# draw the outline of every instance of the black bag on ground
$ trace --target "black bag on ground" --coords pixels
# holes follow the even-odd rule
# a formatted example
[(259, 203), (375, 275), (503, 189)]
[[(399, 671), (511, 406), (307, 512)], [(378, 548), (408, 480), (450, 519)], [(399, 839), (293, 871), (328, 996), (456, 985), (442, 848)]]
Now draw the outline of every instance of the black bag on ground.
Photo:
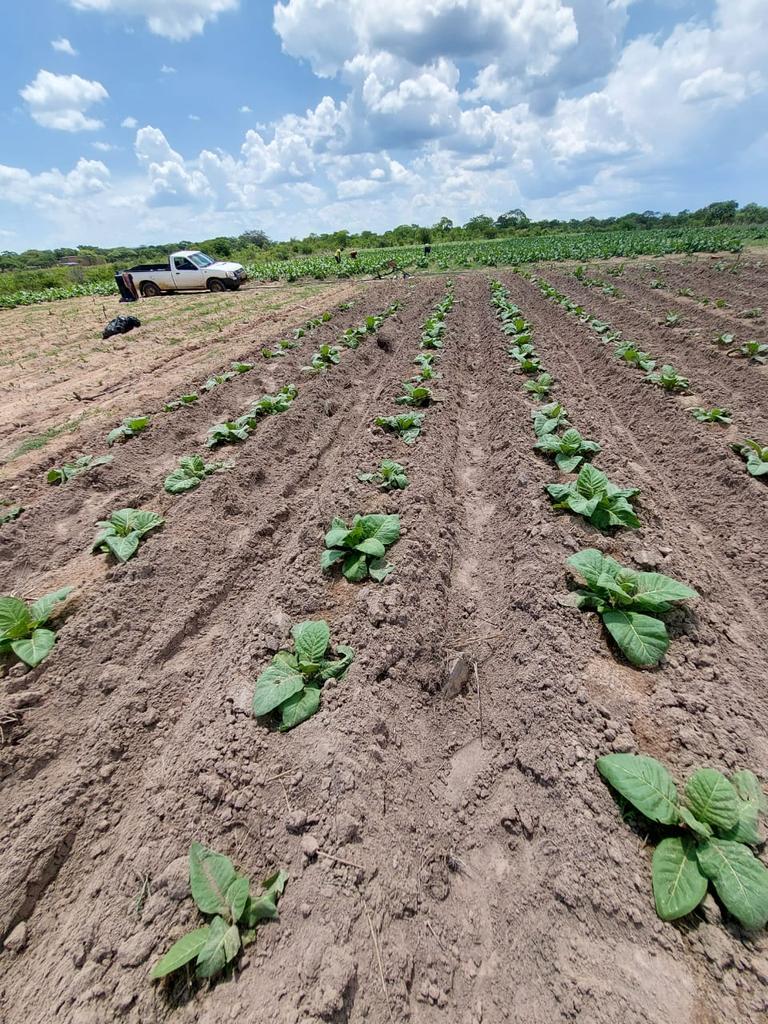
[(108, 323), (103, 330), (102, 335), (104, 340), (114, 335), (127, 333), (136, 327), (142, 326), (140, 320), (133, 316), (129, 316), (119, 315)]

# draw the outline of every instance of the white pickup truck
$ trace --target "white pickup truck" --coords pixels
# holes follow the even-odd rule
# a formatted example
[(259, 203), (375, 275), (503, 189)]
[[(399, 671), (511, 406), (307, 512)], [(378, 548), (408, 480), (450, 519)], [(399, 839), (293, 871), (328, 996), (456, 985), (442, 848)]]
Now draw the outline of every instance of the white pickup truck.
[(240, 263), (217, 261), (197, 250), (184, 250), (172, 253), (167, 263), (138, 265), (126, 271), (133, 279), (134, 286), (143, 297), (157, 296), (164, 292), (195, 290), (207, 290), (218, 292), (238, 289), (247, 279), (247, 273)]

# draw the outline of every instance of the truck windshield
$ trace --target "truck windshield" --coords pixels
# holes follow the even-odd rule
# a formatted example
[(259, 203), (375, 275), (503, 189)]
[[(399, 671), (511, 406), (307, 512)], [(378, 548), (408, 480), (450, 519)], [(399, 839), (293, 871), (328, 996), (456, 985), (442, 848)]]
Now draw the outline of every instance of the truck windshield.
[(189, 259), (199, 268), (203, 268), (211, 265), (216, 261), (201, 252), (190, 254)]

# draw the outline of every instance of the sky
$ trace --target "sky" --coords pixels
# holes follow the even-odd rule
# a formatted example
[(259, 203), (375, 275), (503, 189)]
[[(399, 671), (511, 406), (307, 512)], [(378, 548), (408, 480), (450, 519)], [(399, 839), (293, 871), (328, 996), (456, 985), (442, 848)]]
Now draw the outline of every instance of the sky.
[(0, 63), (0, 250), (86, 245), (128, 245), (228, 235), (259, 228), (278, 240), (342, 228), (384, 230), (401, 223), (433, 224), (445, 215), (460, 224), (474, 216), (522, 208), (531, 218), (605, 216), (643, 210), (676, 211), (720, 200), (768, 202), (768, 0), (279, 0), (40, 0), (4, 5), (3, 59)]

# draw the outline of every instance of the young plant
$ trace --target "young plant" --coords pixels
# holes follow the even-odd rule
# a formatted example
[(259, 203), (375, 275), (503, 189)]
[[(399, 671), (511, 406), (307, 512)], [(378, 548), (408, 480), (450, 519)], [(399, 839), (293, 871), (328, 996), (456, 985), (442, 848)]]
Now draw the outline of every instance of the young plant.
[(656, 363), (649, 353), (641, 350), (633, 342), (626, 342), (616, 347), (615, 352), (616, 357), (629, 366), (641, 369), (647, 372), (654, 370)]
[(298, 395), (298, 390), (296, 386), (288, 383), (273, 395), (264, 395), (253, 403), (247, 415), (254, 421), (264, 416), (278, 414), (286, 411)]
[(181, 395), (178, 400), (175, 400), (165, 403), (162, 410), (166, 412), (171, 412), (181, 408), (189, 406), (195, 403), (199, 400), (199, 396), (197, 392), (192, 392), (185, 395)]
[(362, 482), (373, 483), (382, 490), (388, 491), (406, 488), (410, 484), (404, 468), (400, 463), (389, 460), (382, 460), (378, 470), (372, 473), (358, 472), (357, 479)]
[(257, 679), (252, 705), (254, 717), (273, 715), (279, 720), (279, 731), (287, 731), (302, 723), (316, 713), (320, 706), (322, 685), (330, 678), (341, 679), (355, 657), (352, 648), (339, 644), (329, 651), (330, 634), (327, 622), (321, 621), (304, 621), (293, 627), (294, 652), (282, 650), (275, 655), (270, 665)]
[(243, 374), (250, 371), (254, 368), (254, 363), (236, 361), (231, 364), (233, 371), (237, 374)]
[(611, 483), (605, 474), (588, 463), (582, 467), (577, 479), (567, 484), (551, 484), (546, 486), (546, 490), (555, 503), (553, 508), (569, 510), (583, 517), (600, 530), (605, 530), (615, 527), (639, 528), (640, 524), (639, 520), (629, 499), (639, 494), (639, 488), (620, 488)]
[(765, 364), (768, 360), (768, 344), (764, 344), (760, 343), (755, 340), (750, 340), (743, 343), (737, 350), (738, 355), (760, 364)]
[(348, 348), (354, 350), (358, 348), (361, 342), (366, 336), (368, 332), (365, 326), (355, 326), (348, 328), (343, 332), (341, 340), (343, 345)]
[(404, 391), (404, 394), (395, 398), (395, 403), (415, 407), (425, 407), (430, 405), (433, 400), (432, 392), (430, 388), (421, 384), (416, 384), (409, 382), (404, 382), (402, 386)]
[(443, 337), (445, 330), (445, 323), (443, 319), (433, 316), (425, 321), (419, 347), (426, 350), (438, 350), (444, 347)]
[(127, 562), (136, 552), (142, 539), (146, 534), (162, 525), (165, 520), (154, 512), (130, 508), (126, 508), (111, 514), (110, 519), (96, 523), (102, 530), (95, 540), (91, 548), (92, 552), (110, 553), (121, 563)]
[(682, 315), (677, 313), (671, 312), (667, 312), (664, 323), (665, 326), (670, 327), (675, 327), (679, 325), (682, 321)]
[(392, 416), (380, 416), (375, 419), (375, 425), (387, 431), (397, 434), (403, 442), (409, 445), (414, 444), (421, 431), (424, 414), (409, 413)]
[(46, 475), (47, 484), (56, 485), (65, 483), (76, 476), (90, 469), (100, 465), (110, 464), (113, 460), (112, 455), (96, 456), (83, 455), (76, 458), (73, 463), (66, 463), (62, 467), (50, 469)]
[(9, 596), (0, 596), (0, 656), (10, 652), (30, 667), (37, 667), (50, 652), (55, 644), (56, 636), (53, 630), (41, 628), (57, 611), (56, 606), (72, 592), (73, 587), (66, 587), (48, 594), (33, 603)]
[(737, 314), (736, 314), (738, 318), (747, 319), (759, 319), (762, 317), (763, 311), (761, 307), (753, 307), (743, 310)]
[(323, 344), (313, 355), (309, 366), (301, 367), (304, 372), (321, 372), (334, 365), (339, 363), (340, 359), (340, 352), (339, 347), (327, 344)]
[(440, 379), (441, 375), (434, 370), (432, 366), (425, 366), (421, 368), (420, 372), (414, 375), (409, 381), (410, 384), (418, 384), (436, 379)]
[(695, 419), (700, 422), (715, 423), (722, 425), (728, 425), (732, 423), (732, 415), (730, 411), (716, 407), (708, 409), (701, 407), (695, 407), (690, 410)]
[(561, 427), (570, 427), (570, 422), (567, 417), (567, 410), (558, 402), (550, 402), (530, 412), (533, 420), (534, 433), (538, 437), (542, 437), (555, 431)]
[(18, 518), (24, 510), (23, 506), (0, 504), (0, 525), (3, 525)]
[(657, 617), (671, 611), (673, 603), (698, 598), (696, 591), (660, 573), (636, 571), (619, 563), (596, 549), (587, 549), (570, 557), (566, 562), (585, 582), (586, 586), (569, 595), (575, 607), (596, 612), (621, 651), (632, 664), (642, 668), (656, 666), (669, 648), (669, 639), (665, 624)]
[(276, 348), (272, 349), (266, 346), (261, 348), (261, 354), (263, 358), (267, 359), (281, 357), (285, 356), (287, 353), (283, 348), (278, 345)]
[(649, 283), (649, 287), (652, 289), (658, 289), (662, 287), (662, 283), (656, 279), (652, 279)]
[(652, 883), (656, 912), (663, 921), (676, 920), (692, 912), (703, 900), (710, 883), (725, 908), (746, 929), (764, 928), (768, 920), (768, 870), (749, 848), (763, 844), (758, 829), (759, 816), (768, 809), (764, 792), (757, 778), (750, 770), (735, 771), (729, 778), (713, 768), (698, 769), (688, 780), (681, 799), (674, 781), (663, 765), (652, 757), (629, 754), (613, 754), (599, 758), (595, 764), (603, 779), (626, 801), (649, 821), (675, 831), (661, 839), (652, 857)]
[(536, 400), (540, 400), (548, 395), (554, 384), (554, 380), (550, 374), (546, 372), (542, 372), (535, 380), (526, 380), (523, 385), (523, 389), (527, 392), (533, 395)]
[(205, 447), (212, 448), (222, 444), (231, 444), (247, 440), (251, 431), (251, 419), (246, 415), (232, 421), (227, 421), (216, 424), (209, 429)]
[(220, 374), (213, 375), (206, 380), (201, 387), (201, 390), (208, 392), (212, 390), (219, 385), (227, 382), (235, 377), (236, 373), (233, 369)]
[(385, 562), (384, 557), (387, 548), (397, 541), (400, 535), (400, 520), (398, 515), (370, 514), (355, 516), (350, 529), (341, 518), (334, 518), (324, 540), (326, 549), (321, 556), (321, 568), (326, 571), (338, 562), (342, 561), (342, 572), (346, 579), (356, 582), (370, 577), (377, 582), (382, 582), (394, 569), (394, 565)]
[(222, 973), (244, 948), (255, 940), (257, 927), (261, 922), (278, 919), (277, 903), (284, 890), (288, 877), (285, 872), (279, 871), (265, 880), (260, 893), (251, 892), (249, 878), (238, 873), (228, 857), (206, 849), (200, 843), (192, 842), (189, 855), (189, 878), (192, 896), (201, 913), (213, 919), (180, 938), (152, 968), (151, 976), (153, 980), (161, 979), (195, 960), (195, 974), (198, 979), (211, 979)]
[(121, 425), (109, 432), (106, 439), (108, 446), (112, 446), (117, 442), (123, 442), (135, 436), (145, 430), (150, 424), (150, 416), (142, 416), (125, 419)]
[(542, 372), (541, 361), (537, 355), (532, 355), (516, 354), (511, 351), (512, 358), (516, 361), (518, 369), (523, 373), (528, 375)]
[(413, 362), (422, 369), (432, 368), (434, 363), (435, 356), (435, 352), (425, 352), (417, 354)]
[(166, 477), (163, 488), (169, 493), (174, 494), (182, 493), (195, 488), (207, 477), (218, 471), (231, 468), (232, 463), (221, 462), (206, 463), (201, 456), (195, 455), (181, 457), (179, 467)]
[(583, 462), (590, 461), (593, 455), (601, 452), (601, 446), (597, 442), (583, 438), (575, 428), (569, 428), (561, 436), (551, 432), (543, 434), (535, 444), (535, 448), (548, 454), (554, 455), (556, 465), (562, 472), (567, 473), (573, 472)]
[(688, 390), (690, 386), (689, 379), (678, 374), (674, 367), (668, 364), (664, 364), (659, 372), (650, 372), (646, 374), (645, 381), (656, 385), (670, 392), (682, 392)]
[(297, 395), (299, 390), (292, 384), (287, 384), (274, 395), (265, 395), (254, 402), (248, 412), (234, 420), (216, 424), (209, 429), (205, 446), (212, 448), (224, 443), (235, 443), (246, 440), (255, 428), (260, 419), (264, 416), (278, 414), (287, 410)]
[(745, 459), (747, 464), (747, 470), (750, 475), (757, 477), (768, 474), (768, 446), (763, 447), (757, 442), (751, 439), (747, 439), (742, 442), (738, 443), (732, 445), (733, 449)]
[(730, 346), (733, 342), (735, 336), (731, 333), (721, 333), (714, 339), (714, 343), (722, 347)]
[(507, 354), (514, 359), (519, 360), (525, 357), (537, 357), (537, 353), (533, 344), (529, 342), (524, 342), (522, 343), (515, 343), (507, 349)]

